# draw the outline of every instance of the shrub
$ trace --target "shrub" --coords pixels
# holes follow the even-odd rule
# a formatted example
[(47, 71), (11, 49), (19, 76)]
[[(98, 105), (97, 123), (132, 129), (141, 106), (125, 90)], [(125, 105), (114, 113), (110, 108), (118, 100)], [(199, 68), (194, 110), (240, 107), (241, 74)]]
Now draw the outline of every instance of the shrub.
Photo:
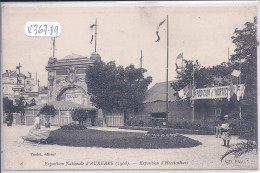
[(154, 129), (150, 129), (147, 133), (148, 134), (157, 134), (161, 135), (174, 134), (175, 133), (173, 129), (165, 129), (158, 128)]
[(41, 108), (39, 113), (42, 114), (46, 115), (44, 116), (47, 122), (47, 124), (49, 124), (50, 118), (50, 117), (54, 117), (56, 114), (56, 110), (53, 105), (45, 105), (45, 106)]
[(62, 126), (61, 127), (62, 130), (83, 130), (87, 128), (83, 125), (74, 123), (72, 123)]
[(254, 140), (254, 134), (255, 132), (253, 126), (253, 122), (247, 121), (243, 121), (241, 125), (239, 124), (234, 125), (231, 131), (231, 134), (234, 135), (238, 135), (242, 138), (253, 140)]
[(210, 125), (206, 123), (202, 125), (202, 123), (200, 122), (173, 122), (175, 123), (170, 123), (169, 122), (168, 127), (176, 129), (183, 129), (196, 130), (209, 131), (211, 130), (211, 126)]
[(167, 124), (165, 119), (151, 119), (151, 121), (150, 122), (152, 127), (166, 127)]
[(126, 122), (126, 126), (144, 126), (145, 123), (144, 122), (140, 120), (140, 121), (133, 120), (129, 120)]
[(88, 116), (88, 112), (84, 109), (76, 109), (74, 110), (73, 110), (71, 114), (73, 121), (78, 121), (79, 123), (79, 124), (83, 125), (83, 122), (87, 120)]

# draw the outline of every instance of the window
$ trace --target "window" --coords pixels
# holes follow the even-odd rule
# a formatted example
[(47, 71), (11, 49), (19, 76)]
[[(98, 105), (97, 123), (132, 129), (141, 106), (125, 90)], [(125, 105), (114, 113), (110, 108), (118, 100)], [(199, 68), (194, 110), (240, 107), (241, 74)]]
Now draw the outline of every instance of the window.
[(151, 113), (151, 117), (153, 118), (160, 119), (166, 118), (166, 112), (161, 112), (159, 113)]

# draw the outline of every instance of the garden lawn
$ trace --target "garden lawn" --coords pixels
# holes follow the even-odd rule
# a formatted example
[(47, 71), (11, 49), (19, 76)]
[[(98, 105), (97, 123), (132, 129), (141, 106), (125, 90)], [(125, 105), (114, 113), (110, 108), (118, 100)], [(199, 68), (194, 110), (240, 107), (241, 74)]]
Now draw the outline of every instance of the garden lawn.
[[(195, 130), (187, 129), (175, 129), (167, 127), (168, 128), (160, 128), (163, 129), (167, 129), (171, 131), (173, 133), (186, 134), (201, 135), (212, 135), (216, 134), (210, 131)], [(139, 130), (150, 131), (154, 129), (153, 127), (148, 127), (132, 126), (122, 126), (124, 127), (120, 127), (120, 129), (126, 129), (135, 130)]]
[(68, 146), (83, 147), (93, 147), (116, 148), (149, 148), (153, 149), (164, 148), (189, 148), (197, 146), (203, 144), (200, 142), (181, 135), (169, 136), (153, 136), (147, 135), (140, 133), (124, 132), (104, 131), (95, 130), (91, 129), (79, 130), (63, 130), (59, 129), (51, 132), (50, 136), (47, 140), (49, 144), (55, 144)]

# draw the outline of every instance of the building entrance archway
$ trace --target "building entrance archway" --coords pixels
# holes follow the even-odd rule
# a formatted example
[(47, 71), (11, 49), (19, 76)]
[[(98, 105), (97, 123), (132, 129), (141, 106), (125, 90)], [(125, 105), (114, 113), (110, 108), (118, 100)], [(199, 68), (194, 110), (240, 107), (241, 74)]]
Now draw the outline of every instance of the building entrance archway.
[(73, 85), (75, 86), (70, 86), (62, 87), (58, 93), (57, 96), (57, 101), (70, 101), (79, 104), (89, 105), (89, 98), (86, 91), (81, 87), (79, 86), (77, 86)]

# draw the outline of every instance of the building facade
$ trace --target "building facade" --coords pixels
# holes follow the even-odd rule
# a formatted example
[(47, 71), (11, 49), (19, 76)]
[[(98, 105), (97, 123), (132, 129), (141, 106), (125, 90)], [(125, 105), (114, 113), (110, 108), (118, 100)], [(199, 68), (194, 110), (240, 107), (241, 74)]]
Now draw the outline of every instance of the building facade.
[[(48, 102), (61, 101), (71, 102), (82, 105), (86, 108), (90, 109), (95, 108), (92, 104), (90, 100), (90, 95), (88, 94), (88, 90), (87, 85), (85, 81), (85, 77), (86, 71), (89, 67), (93, 65), (96, 60), (101, 60), (101, 56), (95, 52), (91, 54), (90, 58), (75, 54), (71, 54), (61, 59), (53, 58), (54, 57), (49, 58), (48, 65), (47, 63), (46, 69), (48, 72), (48, 89), (49, 87), (48, 96)], [(97, 109), (95, 117), (96, 117), (95, 124), (103, 124), (103, 117), (102, 110)]]
[(39, 86), (37, 82), (39, 82), (34, 78), (32, 78), (31, 73), (28, 73), (28, 75), (26, 75), (22, 73), (19, 74), (16, 70), (6, 70), (6, 71), (2, 76), (2, 87), (3, 97), (7, 97), (15, 103), (15, 100), (17, 100), (21, 97), (25, 97), (25, 103), (27, 102), (29, 105), (34, 98), (36, 104), (47, 103), (47, 88), (41, 87)]
[[(130, 119), (132, 120), (145, 122), (144, 123), (152, 126), (151, 122), (159, 120), (160, 121), (165, 121), (167, 120), (166, 113), (166, 91), (165, 93), (166, 86), (166, 82), (162, 82), (156, 84), (147, 91), (145, 99), (143, 103), (143, 110), (134, 115), (131, 115)], [(191, 116), (192, 110), (191, 106), (190, 101), (186, 99), (182, 100), (178, 97), (177, 93), (170, 85), (170, 81), (169, 84), (168, 89), (169, 87), (168, 96), (168, 123), (191, 121)]]

